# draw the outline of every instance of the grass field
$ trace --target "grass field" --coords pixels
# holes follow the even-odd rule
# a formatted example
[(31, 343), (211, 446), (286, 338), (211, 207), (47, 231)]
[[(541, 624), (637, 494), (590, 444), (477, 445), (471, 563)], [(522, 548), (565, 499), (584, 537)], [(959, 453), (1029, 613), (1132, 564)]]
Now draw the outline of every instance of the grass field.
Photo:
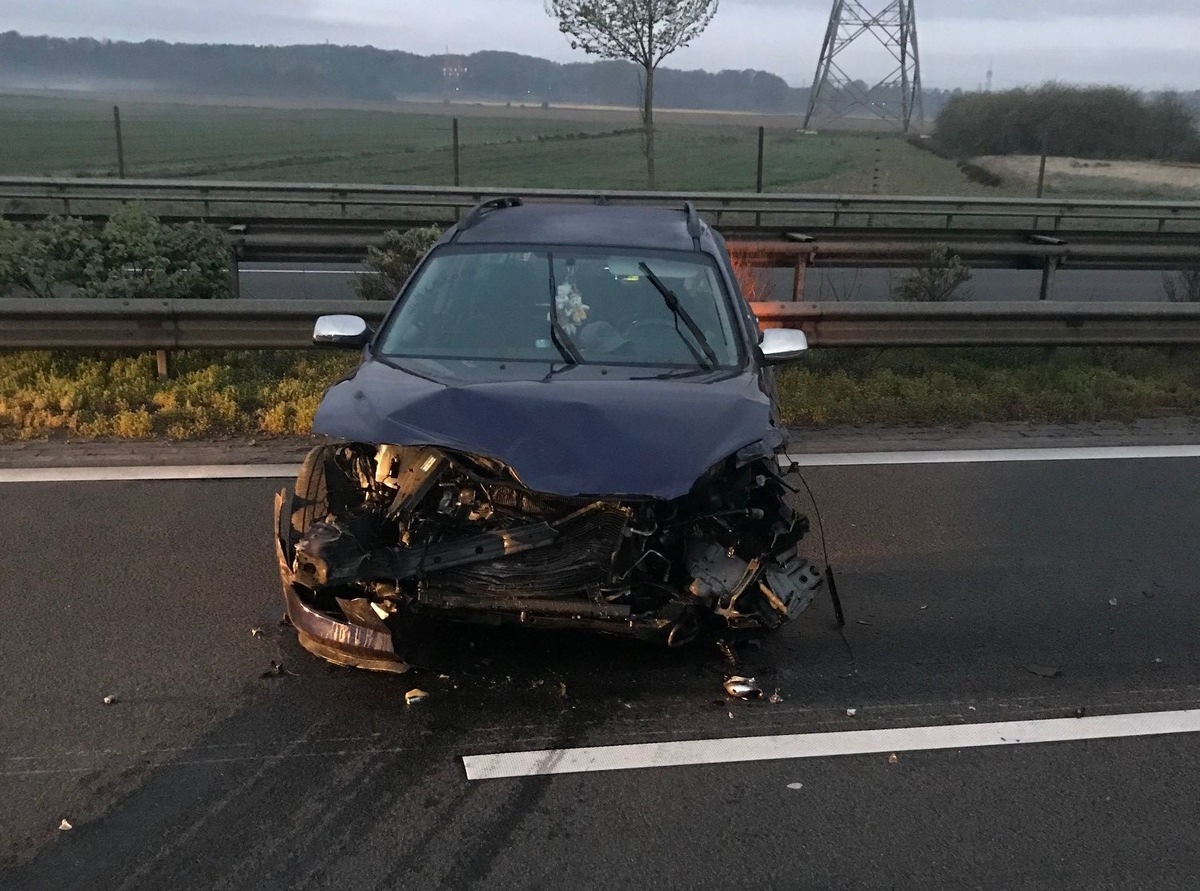
[[(364, 182), (441, 185), (453, 182), (450, 108), (427, 107), (420, 112), (135, 103), (121, 102), (128, 176), (323, 182)], [(637, 114), (581, 109), (529, 109), (473, 107), (461, 117), (463, 184), (527, 187), (638, 188), (645, 186), (639, 134), (617, 132), (637, 127)], [(900, 194), (997, 194), (995, 190), (972, 183), (951, 162), (918, 150), (896, 137), (840, 133), (800, 135), (792, 118), (781, 118), (768, 129), (764, 183), (766, 190)], [(0, 95), (0, 174), (112, 176), (117, 166), (111, 102), (95, 100)], [(762, 117), (667, 114), (659, 132), (660, 189), (715, 190), (754, 190), (758, 123)]]

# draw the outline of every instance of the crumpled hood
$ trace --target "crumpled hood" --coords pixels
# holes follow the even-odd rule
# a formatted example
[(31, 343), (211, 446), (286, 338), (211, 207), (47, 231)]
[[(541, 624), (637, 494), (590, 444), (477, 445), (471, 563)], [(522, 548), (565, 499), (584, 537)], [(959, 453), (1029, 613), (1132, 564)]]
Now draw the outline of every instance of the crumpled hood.
[(770, 421), (770, 402), (749, 373), (718, 380), (670, 380), (572, 379), (569, 371), (546, 381), (521, 380), (450, 384), (435, 382), (370, 359), (350, 378), (330, 388), (314, 419), (314, 432), (351, 441), (405, 445), (431, 445), (501, 460), (514, 469), (524, 484), (535, 491), (564, 496), (636, 496), (672, 499), (686, 495), (699, 477), (713, 465), (743, 447), (777, 434)]

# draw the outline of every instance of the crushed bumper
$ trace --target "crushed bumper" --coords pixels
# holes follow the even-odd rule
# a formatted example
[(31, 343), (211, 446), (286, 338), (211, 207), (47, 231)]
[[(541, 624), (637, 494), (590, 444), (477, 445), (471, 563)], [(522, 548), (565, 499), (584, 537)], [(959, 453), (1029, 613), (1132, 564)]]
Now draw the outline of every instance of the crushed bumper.
[(297, 629), (299, 642), (309, 652), (334, 664), (362, 669), (396, 673), (406, 672), (409, 666), (395, 651), (391, 633), (382, 626), (374, 628), (334, 618), (306, 604), (301, 598), (289, 567), (288, 552), (290, 548), (288, 514), (286, 508), (289, 493), (285, 490), (276, 494), (276, 553), (288, 618)]

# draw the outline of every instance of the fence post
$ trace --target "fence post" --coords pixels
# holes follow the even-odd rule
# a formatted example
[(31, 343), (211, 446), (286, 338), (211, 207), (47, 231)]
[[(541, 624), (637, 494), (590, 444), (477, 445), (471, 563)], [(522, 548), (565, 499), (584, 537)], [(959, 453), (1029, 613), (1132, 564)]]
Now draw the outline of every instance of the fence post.
[(461, 185), (460, 148), (459, 125), (459, 120), (456, 116), (452, 122), (452, 144), (453, 166), (453, 184), (456, 188)]
[(1042, 198), (1044, 194), (1044, 190), (1046, 173), (1048, 149), (1046, 140), (1043, 140), (1037, 188), (1037, 198)]
[(121, 180), (126, 178), (126, 172), (122, 128), (119, 106), (114, 105), (113, 113), (117, 152), (118, 168), (118, 176)]
[[(765, 142), (765, 126), (759, 126), (758, 131), (757, 154), (756, 181), (756, 191), (759, 195), (763, 192), (764, 184), (764, 164)], [(761, 213), (756, 211), (755, 218), (755, 222), (756, 228), (761, 227)]]

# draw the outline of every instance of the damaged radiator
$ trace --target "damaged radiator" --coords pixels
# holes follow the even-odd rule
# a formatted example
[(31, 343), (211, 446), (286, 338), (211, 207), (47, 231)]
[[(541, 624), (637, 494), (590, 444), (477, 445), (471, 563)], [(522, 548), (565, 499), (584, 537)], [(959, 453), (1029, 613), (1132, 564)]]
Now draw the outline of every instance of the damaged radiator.
[(430, 585), (442, 591), (500, 598), (523, 596), (543, 598), (579, 598), (582, 591), (593, 595), (608, 582), (614, 559), (628, 520), (627, 512), (617, 507), (595, 505), (555, 524), (559, 534), (552, 545), (499, 559), (428, 574)]

